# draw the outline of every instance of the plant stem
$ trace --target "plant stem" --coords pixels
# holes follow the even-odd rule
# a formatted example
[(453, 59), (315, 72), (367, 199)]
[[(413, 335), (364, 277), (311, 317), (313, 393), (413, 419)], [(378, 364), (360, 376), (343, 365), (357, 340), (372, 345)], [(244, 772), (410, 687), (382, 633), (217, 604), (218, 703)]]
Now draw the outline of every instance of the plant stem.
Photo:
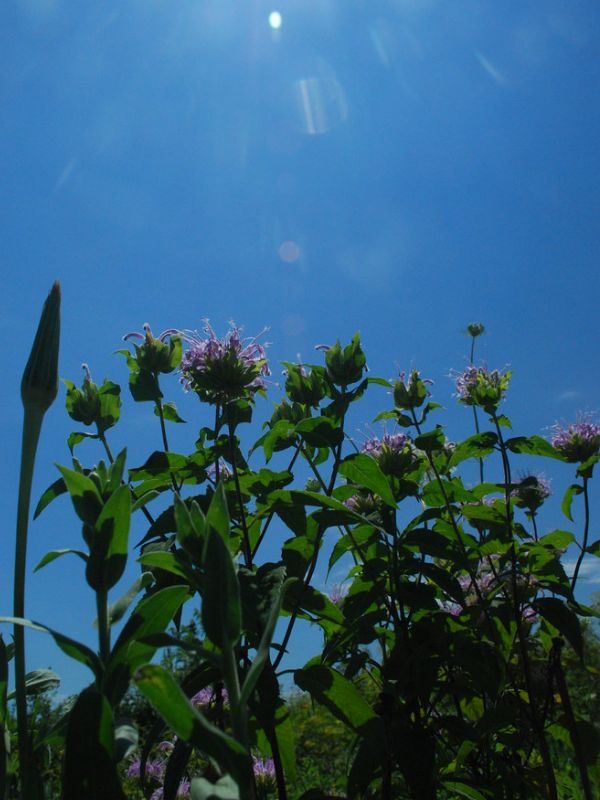
[(99, 651), (102, 662), (106, 665), (108, 662), (110, 654), (110, 630), (108, 614), (108, 594), (106, 589), (101, 589), (96, 592), (97, 616), (98, 624), (99, 646)]
[(567, 684), (561, 661), (561, 652), (563, 644), (562, 640), (558, 637), (554, 639), (552, 655), (554, 668), (559, 692), (563, 706), (580, 774), (584, 795), (586, 800), (593, 800), (593, 796), (588, 771), (570, 698)]
[(243, 536), (243, 545), (245, 565), (248, 569), (252, 569), (252, 552), (241, 490), (237, 466), (235, 437), (235, 433), (233, 424), (230, 420), (228, 426), (230, 449), (230, 455), (235, 485)]
[(579, 555), (575, 567), (572, 578), (571, 587), (572, 594), (574, 594), (576, 584), (580, 568), (588, 546), (589, 530), (589, 505), (588, 482), (588, 477), (586, 474), (583, 478), (584, 514), (584, 527), (582, 543)]
[[(39, 407), (26, 405), (24, 415), (17, 517), (14, 580), (14, 599), (13, 612), (15, 617), (24, 617), (25, 609), (26, 555), (30, 501), (35, 459), (44, 413)], [(19, 759), (19, 770), (21, 782), (21, 794), (24, 800), (29, 800), (34, 795), (32, 770), (33, 764), (28, 733), (27, 717), (25, 649), (24, 629), (21, 625), (14, 625), (16, 706)]]
[[(474, 364), (474, 359), (475, 343), (476, 337), (472, 335), (471, 340), (470, 363), (472, 367)], [(475, 405), (472, 406), (476, 434), (480, 433), (477, 411)], [(479, 467), (480, 483), (484, 483), (483, 457), (478, 459)]]
[(505, 486), (505, 501), (507, 528), (507, 534), (511, 539), (510, 555), (511, 561), (512, 605), (517, 631), (517, 637), (528, 697), (532, 724), (537, 737), (547, 782), (548, 795), (551, 800), (558, 800), (556, 781), (550, 753), (543, 728), (543, 724), (538, 716), (537, 701), (533, 691), (533, 681), (529, 656), (527, 649), (523, 625), (521, 609), (518, 599), (517, 568), (517, 560), (512, 523), (512, 510), (510, 504), (511, 471), (506, 448), (495, 410), (492, 415), (498, 437), (503, 466)]

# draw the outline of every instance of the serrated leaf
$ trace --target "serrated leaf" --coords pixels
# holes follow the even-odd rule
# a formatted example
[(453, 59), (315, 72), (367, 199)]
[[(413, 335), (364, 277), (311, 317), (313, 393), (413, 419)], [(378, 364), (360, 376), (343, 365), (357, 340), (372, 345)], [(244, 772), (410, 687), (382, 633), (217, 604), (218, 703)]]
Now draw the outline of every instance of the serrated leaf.
[(515, 453), (547, 457), (562, 461), (565, 461), (564, 456), (551, 445), (547, 440), (542, 437), (534, 435), (529, 437), (520, 436), (506, 440), (505, 444), (508, 449)]

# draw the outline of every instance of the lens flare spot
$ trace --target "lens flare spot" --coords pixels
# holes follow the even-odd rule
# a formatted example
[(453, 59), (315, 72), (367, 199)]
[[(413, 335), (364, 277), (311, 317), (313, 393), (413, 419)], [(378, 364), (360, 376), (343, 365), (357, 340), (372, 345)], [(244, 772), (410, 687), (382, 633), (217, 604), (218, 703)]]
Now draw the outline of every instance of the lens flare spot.
[(268, 19), (269, 25), (273, 30), (277, 30), (281, 28), (282, 22), (282, 18), (281, 14), (277, 11), (272, 11), (269, 15)]
[(293, 263), (299, 260), (300, 256), (300, 249), (298, 245), (295, 241), (288, 240), (281, 243), (278, 251), (280, 259), (286, 263)]

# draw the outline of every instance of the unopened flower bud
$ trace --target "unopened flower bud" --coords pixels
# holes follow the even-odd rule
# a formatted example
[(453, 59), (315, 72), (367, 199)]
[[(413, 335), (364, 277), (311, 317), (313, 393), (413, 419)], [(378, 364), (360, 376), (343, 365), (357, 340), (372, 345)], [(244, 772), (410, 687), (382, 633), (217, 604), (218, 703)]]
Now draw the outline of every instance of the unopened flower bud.
[(29, 407), (36, 407), (44, 413), (50, 406), (56, 398), (58, 390), (58, 357), (60, 334), (60, 303), (61, 297), (60, 284), (55, 282), (45, 302), (32, 349), (23, 376), (21, 386), (21, 395), (24, 406)]

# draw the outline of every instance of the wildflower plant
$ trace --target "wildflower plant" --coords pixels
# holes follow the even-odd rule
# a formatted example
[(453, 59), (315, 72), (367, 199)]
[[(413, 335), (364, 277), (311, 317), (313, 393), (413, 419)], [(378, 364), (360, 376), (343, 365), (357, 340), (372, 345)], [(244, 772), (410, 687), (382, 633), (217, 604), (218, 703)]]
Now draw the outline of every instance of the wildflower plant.
[[(428, 800), (456, 797), (536, 800), (565, 798), (557, 753), (566, 749), (576, 768), (583, 798), (592, 799), (592, 783), (600, 779), (597, 746), (583, 721), (574, 717), (564, 673), (563, 647), (584, 658), (580, 619), (591, 613), (574, 596), (583, 561), (600, 553), (598, 542), (590, 542), (590, 485), (600, 443), (599, 427), (589, 418), (555, 431), (552, 442), (538, 435), (514, 435), (498, 405), (508, 398), (510, 373), (470, 365), (456, 380), (458, 401), (481, 411), (473, 434), (460, 442), (448, 439), (430, 381), (414, 370), (392, 382), (370, 375), (358, 333), (345, 345), (321, 346), (317, 364), (285, 363), (285, 390), (249, 451), (242, 446), (242, 431), (259, 411), (255, 398), (269, 389), (265, 346), (232, 324), (223, 339), (206, 323), (202, 335), (171, 328), (155, 338), (147, 324), (142, 333), (126, 335), (130, 394), (135, 402), (153, 402), (158, 423), (155, 441), (144, 463), (128, 466), (124, 449), (114, 457), (109, 438), (115, 425), (124, 426), (120, 387), (108, 379), (96, 385), (87, 366), (81, 386), (65, 380), (67, 412), (80, 428), (68, 437), (71, 452), (85, 440), (99, 451), (88, 466), (73, 458), (39, 500), (36, 515), (67, 494), (81, 529), (81, 548), (50, 550), (37, 568), (58, 569), (58, 559), (73, 554), (80, 560), (97, 607), (96, 649), (16, 613), (13, 623), (47, 632), (61, 649), (90, 669), (91, 679), (54, 734), (64, 749), (63, 798), (121, 798), (141, 789), (146, 797), (247, 800), (273, 796), (285, 800), (299, 780), (285, 675), (337, 720), (349, 737), (346, 797)], [(538, 512), (550, 494), (545, 479), (533, 472), (515, 479), (514, 460), (551, 458), (576, 473), (562, 500), (562, 512), (574, 530), (545, 529)], [(168, 425), (184, 424), (173, 401), (178, 382), (212, 412), (187, 452), (175, 452), (169, 447)], [(347, 434), (348, 416), (366, 392), (382, 392), (384, 430), (358, 448)], [(160, 717), (141, 740), (118, 711), (130, 685), (138, 688)], [(321, 652), (303, 663), (291, 647), (300, 625), (317, 626), (324, 640)], [(185, 652), (185, 670), (170, 670), (152, 659), (165, 648)], [(141, 567), (140, 577), (123, 592), (117, 587), (131, 556)], [(329, 595), (317, 580), (324, 564), (344, 576)], [(28, 750), (18, 776), (23, 789), (34, 782), (34, 757)], [(302, 798), (322, 799), (338, 788), (304, 784)], [(561, 558), (571, 545), (579, 550), (574, 573), (567, 576)], [(572, 504), (580, 494), (585, 508), (582, 530), (573, 523)], [(184, 636), (182, 613), (196, 612), (202, 624)], [(144, 529), (140, 544), (132, 548), (128, 537), (132, 519)], [(479, 483), (466, 478), (473, 461), (481, 467)], [(0, 688), (9, 657), (0, 646)], [(472, 344), (484, 328), (469, 326)], [(191, 423), (205, 416), (196, 404)]]

